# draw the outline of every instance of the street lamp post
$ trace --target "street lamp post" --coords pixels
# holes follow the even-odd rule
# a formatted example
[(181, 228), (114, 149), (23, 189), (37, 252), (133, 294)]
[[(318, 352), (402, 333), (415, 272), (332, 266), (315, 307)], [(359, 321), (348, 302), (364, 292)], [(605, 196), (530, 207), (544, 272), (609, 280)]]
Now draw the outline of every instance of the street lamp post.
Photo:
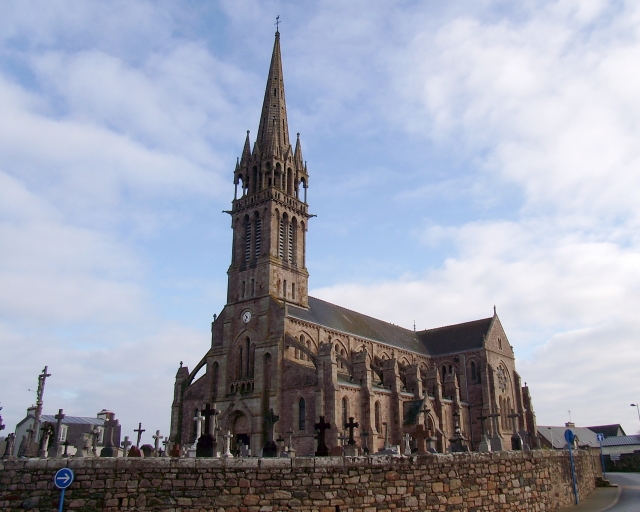
[(630, 406), (635, 407), (636, 407), (638, 413), (639, 423), (640, 421), (640, 409), (639, 404), (630, 404)]

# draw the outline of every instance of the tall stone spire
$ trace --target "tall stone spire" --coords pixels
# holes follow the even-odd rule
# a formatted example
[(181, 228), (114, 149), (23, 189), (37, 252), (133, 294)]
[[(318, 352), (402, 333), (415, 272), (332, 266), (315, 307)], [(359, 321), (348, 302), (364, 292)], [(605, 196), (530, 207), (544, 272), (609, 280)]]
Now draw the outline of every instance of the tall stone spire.
[(260, 122), (256, 141), (263, 155), (271, 150), (276, 144), (280, 146), (280, 150), (284, 152), (290, 145), (289, 138), (284, 85), (280, 45), (280, 34), (278, 30), (275, 35), (275, 39), (267, 83), (264, 98)]

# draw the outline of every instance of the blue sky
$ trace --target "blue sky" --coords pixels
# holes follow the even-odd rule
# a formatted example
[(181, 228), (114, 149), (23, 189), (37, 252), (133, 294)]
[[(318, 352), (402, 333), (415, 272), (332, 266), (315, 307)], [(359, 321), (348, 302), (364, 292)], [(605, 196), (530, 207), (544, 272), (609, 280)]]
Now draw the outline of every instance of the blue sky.
[(145, 1), (96, 2), (15, 0), (0, 5), (0, 344), (0, 402), (9, 431), (33, 401), (37, 374), (47, 364), (52, 374), (45, 392), (45, 411), (92, 416), (104, 407), (115, 411), (126, 431), (142, 425), (167, 433), (174, 375), (180, 360), (192, 368), (208, 348), (210, 318), (224, 307), (231, 234), (227, 210), (233, 196), (232, 173), (248, 129), (255, 135), (273, 41), (275, 15), (279, 14), (290, 134), (299, 132), (310, 173), (309, 204), (314, 217), (308, 231), (308, 260), (311, 294), (400, 325), (422, 329), (491, 316), (494, 303), (517, 355), (519, 373), (530, 386), (539, 423), (561, 425), (571, 416), (578, 425), (621, 423), (629, 434), (639, 429), (636, 411), (628, 405), (640, 400), (638, 367), (640, 363), (640, 248), (638, 202), (640, 187), (640, 9), (635, 3), (573, 0), (514, 2), (469, 1), (446, 5), (434, 2)]

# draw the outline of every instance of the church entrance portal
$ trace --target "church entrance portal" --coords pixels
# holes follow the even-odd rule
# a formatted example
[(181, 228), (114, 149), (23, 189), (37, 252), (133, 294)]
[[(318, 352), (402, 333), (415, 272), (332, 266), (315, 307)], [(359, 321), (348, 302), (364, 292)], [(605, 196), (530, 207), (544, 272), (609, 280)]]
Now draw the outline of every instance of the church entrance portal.
[(235, 416), (232, 422), (232, 426), (233, 444), (232, 448), (235, 453), (239, 453), (241, 443), (250, 448), (250, 423), (248, 417), (240, 411), (236, 411)]

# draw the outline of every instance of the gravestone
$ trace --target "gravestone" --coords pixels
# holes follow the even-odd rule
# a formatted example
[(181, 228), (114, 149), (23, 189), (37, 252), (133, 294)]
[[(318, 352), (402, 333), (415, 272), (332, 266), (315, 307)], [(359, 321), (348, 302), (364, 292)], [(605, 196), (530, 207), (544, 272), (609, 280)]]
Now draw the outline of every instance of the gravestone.
[(233, 437), (229, 431), (226, 432), (228, 433), (222, 436), (224, 440), (223, 445), (223, 449), (224, 449), (222, 457), (225, 458), (232, 458), (233, 456), (231, 453), (230, 448), (231, 440)]
[(486, 434), (485, 421), (490, 418), (490, 415), (485, 415), (487, 416), (481, 414), (478, 418), (481, 422), (481, 426), (482, 430), (481, 439), (478, 449), (479, 452), (491, 452), (491, 445), (488, 439)]
[(354, 437), (354, 429), (359, 427), (359, 423), (354, 421), (354, 417), (349, 417), (349, 422), (345, 423), (345, 427), (349, 432), (346, 446), (344, 446), (344, 456), (358, 456), (358, 451)]
[(59, 445), (59, 441), (61, 425), (63, 418), (64, 420), (65, 414), (63, 413), (63, 409), (59, 409), (58, 415), (53, 416), (56, 420), (55, 434), (51, 446), (48, 451), (49, 457), (61, 457), (61, 448)]
[(134, 433), (135, 431), (137, 434), (137, 438), (136, 447), (138, 447), (139, 449), (140, 445), (141, 437), (142, 433), (146, 431), (146, 429), (142, 429), (141, 422), (139, 422), (139, 426), (138, 429), (134, 429)]
[(15, 442), (15, 433), (12, 433), (7, 436), (6, 443), (5, 451), (2, 457), (2, 459), (9, 459), (9, 458), (13, 459), (13, 454)]
[(161, 436), (159, 430), (156, 430), (156, 434), (151, 437), (154, 439), (154, 444), (153, 457), (159, 457), (159, 448), (160, 440), (164, 438), (164, 436)]
[(105, 422), (104, 446), (101, 451), (100, 454), (101, 457), (118, 457), (118, 447), (115, 447), (113, 441), (114, 429), (119, 425), (119, 421), (115, 417), (114, 413), (109, 413)]
[(316, 456), (329, 456), (329, 450), (326, 444), (325, 435), (325, 431), (331, 428), (331, 424), (324, 421), (325, 416), (320, 416), (319, 422), (314, 425), (314, 429), (318, 431), (317, 438), (318, 444), (317, 449), (315, 453)]
[(154, 447), (149, 444), (145, 444), (140, 447), (141, 452), (143, 453), (145, 458), (148, 458), (153, 456)]
[[(206, 458), (214, 457), (216, 452), (217, 444), (211, 431), (215, 428), (215, 418), (219, 412), (215, 408), (211, 408), (209, 404), (206, 404), (206, 408), (202, 412), (205, 422), (205, 432), (198, 439), (196, 447), (196, 457), (208, 457)], [(199, 425), (201, 420), (197, 421)]]
[(129, 437), (125, 435), (124, 440), (121, 444), (123, 448), (123, 457), (126, 458), (127, 458), (129, 450), (127, 449), (133, 444), (129, 441)]
[(512, 446), (512, 450), (519, 451), (523, 449), (523, 442), (521, 437), (517, 429), (516, 423), (516, 419), (520, 416), (515, 413), (513, 409), (511, 409), (511, 414), (508, 415), (512, 422), (512, 430), (513, 430), (511, 438)]
[(85, 432), (80, 434), (76, 441), (76, 452), (74, 457), (80, 458), (84, 457), (88, 457), (91, 449), (92, 443), (92, 434)]
[(413, 438), (416, 440), (418, 454), (423, 455), (428, 452), (425, 441), (430, 438), (430, 434), (425, 428), (423, 424), (418, 424), (416, 427)]
[(362, 444), (363, 448), (362, 447), (362, 452), (365, 456), (369, 455), (368, 442), (368, 438), (369, 434), (367, 430), (363, 430), (360, 434), (360, 436), (362, 440)]
[(412, 452), (411, 451), (410, 440), (411, 442), (412, 438), (407, 432), (403, 437), (404, 441), (405, 441), (404, 454), (406, 456), (410, 456)]

